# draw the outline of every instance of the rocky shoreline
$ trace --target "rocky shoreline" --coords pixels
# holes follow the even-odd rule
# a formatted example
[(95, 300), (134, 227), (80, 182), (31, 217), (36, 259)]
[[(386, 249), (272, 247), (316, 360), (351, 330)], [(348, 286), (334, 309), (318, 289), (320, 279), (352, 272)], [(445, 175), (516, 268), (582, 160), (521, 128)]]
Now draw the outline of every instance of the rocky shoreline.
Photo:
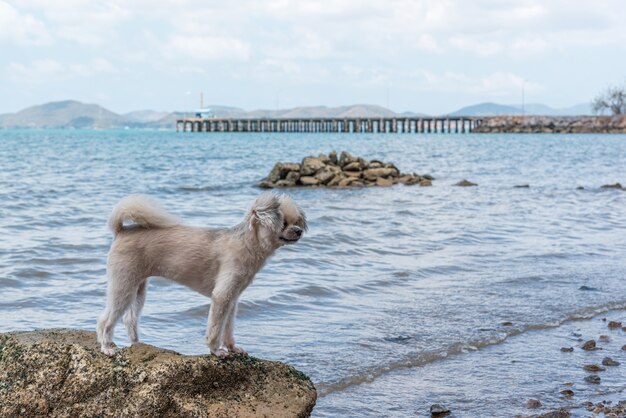
[(491, 116), (482, 118), (481, 123), (472, 131), (475, 133), (626, 133), (626, 115), (619, 115), (615, 116)]
[(222, 359), (209, 355), (189, 356), (145, 344), (138, 344), (122, 349), (111, 358), (100, 353), (94, 332), (64, 329), (0, 334), (0, 416), (49, 417), (83, 416), (102, 417), (135, 416), (192, 417), (308, 417), (316, 402), (317, 395), (315, 387), (306, 375), (290, 366), (277, 362), (237, 355)]
[(266, 178), (262, 179), (258, 186), (264, 188), (322, 187), (337, 188), (378, 186), (387, 187), (395, 184), (431, 186), (433, 177), (425, 175), (401, 173), (393, 163), (387, 163), (377, 160), (366, 160), (343, 151), (338, 158), (336, 152), (332, 151), (331, 153), (305, 157), (300, 163), (291, 163), (277, 162)]

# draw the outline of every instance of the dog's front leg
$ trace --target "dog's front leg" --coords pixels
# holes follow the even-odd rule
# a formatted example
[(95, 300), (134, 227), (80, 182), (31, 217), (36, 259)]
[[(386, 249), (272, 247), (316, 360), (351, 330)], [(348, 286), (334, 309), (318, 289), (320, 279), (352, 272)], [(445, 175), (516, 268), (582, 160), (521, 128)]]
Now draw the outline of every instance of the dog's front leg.
[(246, 351), (240, 347), (236, 346), (234, 336), (234, 326), (237, 313), (238, 301), (239, 300), (235, 300), (229, 313), (225, 329), (224, 337), (224, 341), (227, 348), (231, 353), (247, 355)]
[(219, 357), (224, 357), (228, 355), (228, 351), (224, 348), (224, 334), (230, 311), (233, 303), (236, 302), (235, 294), (236, 294), (233, 284), (234, 280), (230, 280), (224, 277), (224, 280), (220, 280), (218, 286), (213, 292), (211, 299), (212, 299), (207, 330), (206, 341), (211, 353)]

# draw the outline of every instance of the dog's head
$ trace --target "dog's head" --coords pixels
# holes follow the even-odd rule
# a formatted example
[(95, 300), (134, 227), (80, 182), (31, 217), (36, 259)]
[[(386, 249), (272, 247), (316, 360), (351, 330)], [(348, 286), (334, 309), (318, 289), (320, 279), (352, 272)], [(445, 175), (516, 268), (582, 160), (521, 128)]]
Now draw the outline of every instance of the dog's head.
[(259, 228), (258, 232), (263, 240), (276, 247), (297, 242), (308, 228), (305, 215), (301, 208), (289, 197), (285, 195), (279, 195), (272, 193), (265, 193), (257, 198), (251, 209), (249, 217), (249, 225), (250, 229)]

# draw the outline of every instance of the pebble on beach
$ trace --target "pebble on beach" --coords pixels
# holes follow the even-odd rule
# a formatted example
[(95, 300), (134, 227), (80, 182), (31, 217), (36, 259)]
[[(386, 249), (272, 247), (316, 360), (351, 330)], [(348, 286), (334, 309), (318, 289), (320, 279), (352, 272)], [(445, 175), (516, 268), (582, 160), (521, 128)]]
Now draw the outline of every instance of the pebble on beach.
[(587, 351), (591, 351), (597, 349), (595, 340), (588, 340), (590, 341), (586, 341), (582, 346), (582, 349)]
[(610, 321), (607, 326), (609, 327), (607, 328), (614, 329), (621, 328), (622, 326), (622, 322), (614, 321)]
[(564, 396), (569, 398), (574, 396), (574, 394), (573, 390), (569, 389), (565, 389), (560, 391), (560, 393)]
[(589, 375), (584, 378), (584, 379), (587, 383), (596, 384), (600, 384), (601, 380), (600, 376), (593, 374), (595, 375)]
[(611, 367), (614, 366), (619, 366), (620, 364), (620, 362), (616, 361), (609, 357), (604, 357), (604, 359), (602, 361), (602, 365)]
[(449, 409), (442, 405), (438, 404), (433, 404), (430, 408), (430, 412), (432, 416), (443, 416), (450, 413), (450, 409)]
[(588, 365), (584, 365), (583, 368), (585, 371), (592, 372), (596, 372), (605, 371), (606, 369), (596, 364), (586, 364)]
[(607, 335), (600, 335), (598, 339), (598, 341), (603, 342), (610, 342), (610, 337)]
[(532, 398), (527, 401), (527, 408), (534, 409), (539, 408), (543, 405), (542, 404), (539, 399), (532, 399)]
[(560, 351), (563, 352), (572, 352), (574, 351), (573, 347), (561, 347)]

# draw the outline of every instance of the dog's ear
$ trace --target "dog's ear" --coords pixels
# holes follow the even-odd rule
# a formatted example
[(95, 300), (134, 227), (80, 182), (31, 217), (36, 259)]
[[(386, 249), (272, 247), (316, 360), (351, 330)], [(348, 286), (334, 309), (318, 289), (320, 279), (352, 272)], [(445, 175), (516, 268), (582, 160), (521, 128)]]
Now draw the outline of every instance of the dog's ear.
[(264, 193), (255, 200), (250, 210), (249, 219), (249, 228), (252, 230), (256, 222), (266, 227), (278, 231), (282, 228), (282, 216), (280, 210), (280, 199), (275, 193)]

